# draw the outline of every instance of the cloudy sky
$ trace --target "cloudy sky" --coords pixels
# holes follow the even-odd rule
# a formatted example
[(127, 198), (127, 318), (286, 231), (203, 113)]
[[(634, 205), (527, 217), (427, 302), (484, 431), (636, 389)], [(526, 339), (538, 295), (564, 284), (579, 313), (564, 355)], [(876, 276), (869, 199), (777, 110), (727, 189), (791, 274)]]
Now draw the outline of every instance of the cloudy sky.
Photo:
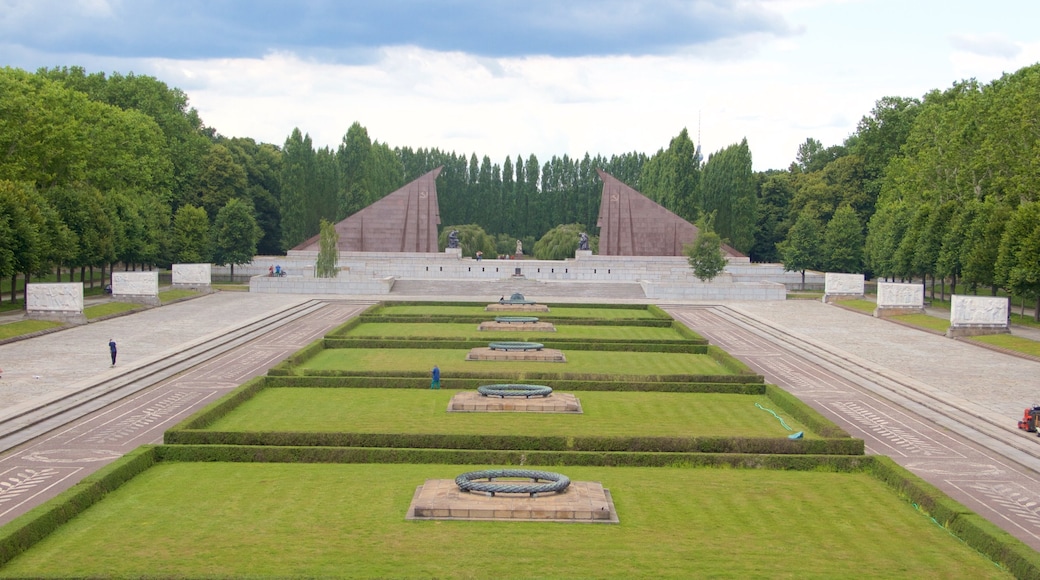
[(801, 143), (811, 136), (828, 146), (842, 142), (882, 96), (918, 97), (970, 77), (984, 82), (1040, 61), (1040, 2), (1029, 0), (499, 0), (0, 0), (0, 65), (26, 69), (78, 65), (88, 70), (152, 75), (185, 91), (207, 125), (227, 136), (240, 136), (281, 145), (295, 126), (310, 134), (316, 146), (337, 146), (350, 124), (358, 120), (374, 139), (396, 146), (427, 147), (490, 156), (493, 162), (534, 153), (544, 162), (554, 155), (615, 154), (634, 150), (652, 154), (686, 126), (707, 155), (747, 137), (757, 170), (788, 167)]

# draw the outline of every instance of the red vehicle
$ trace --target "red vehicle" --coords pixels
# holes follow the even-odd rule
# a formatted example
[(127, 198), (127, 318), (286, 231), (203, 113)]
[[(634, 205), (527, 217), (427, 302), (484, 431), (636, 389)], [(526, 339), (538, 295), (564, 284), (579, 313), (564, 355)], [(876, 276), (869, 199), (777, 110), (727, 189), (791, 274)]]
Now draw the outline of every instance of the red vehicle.
[(1040, 416), (1040, 405), (1035, 404), (1031, 407), (1025, 409), (1022, 420), (1018, 421), (1018, 428), (1030, 432), (1037, 432), (1037, 421)]

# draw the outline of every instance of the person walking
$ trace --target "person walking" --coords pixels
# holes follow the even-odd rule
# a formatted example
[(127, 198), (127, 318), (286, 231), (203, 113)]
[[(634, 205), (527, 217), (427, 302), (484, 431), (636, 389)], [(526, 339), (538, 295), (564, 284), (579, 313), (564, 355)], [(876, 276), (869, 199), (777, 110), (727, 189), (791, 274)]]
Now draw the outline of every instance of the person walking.
[(116, 363), (117, 353), (117, 347), (116, 343), (112, 337), (108, 344), (110, 350), (111, 358), (111, 362), (112, 362), (111, 366), (114, 367)]
[(431, 389), (440, 390), (440, 371), (439, 367), (435, 365), (432, 370), (432, 374)]

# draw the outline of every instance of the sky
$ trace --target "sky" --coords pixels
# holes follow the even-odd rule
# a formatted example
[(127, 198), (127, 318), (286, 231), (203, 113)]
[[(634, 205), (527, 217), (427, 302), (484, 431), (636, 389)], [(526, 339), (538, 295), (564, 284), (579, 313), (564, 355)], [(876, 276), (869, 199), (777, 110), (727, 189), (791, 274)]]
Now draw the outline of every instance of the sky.
[(706, 156), (747, 138), (756, 171), (787, 168), (796, 158), (798, 145), (813, 137), (827, 146), (841, 144), (883, 96), (918, 98), (970, 77), (985, 83), (1040, 61), (1040, 2), (1025, 0), (403, 0), (0, 0), (0, 65), (34, 71), (41, 67), (80, 66), (91, 72), (148, 74), (184, 91), (206, 125), (223, 135), (282, 145), (295, 127), (310, 135), (316, 147), (337, 147), (351, 124), (358, 121), (373, 139), (387, 144), (489, 156), (494, 163), (535, 154), (542, 163), (556, 156), (612, 155), (635, 151), (653, 155), (685, 127)]

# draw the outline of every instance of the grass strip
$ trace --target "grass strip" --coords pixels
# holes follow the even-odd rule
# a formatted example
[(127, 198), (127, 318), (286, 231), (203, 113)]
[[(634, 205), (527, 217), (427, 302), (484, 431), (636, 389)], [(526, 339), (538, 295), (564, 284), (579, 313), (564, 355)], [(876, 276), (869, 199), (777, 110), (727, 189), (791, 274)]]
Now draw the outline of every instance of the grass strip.
[(500, 372), (593, 373), (611, 373), (619, 375), (728, 375), (737, 374), (728, 366), (708, 355), (678, 353), (599, 351), (565, 351), (567, 362), (487, 361), (465, 361), (469, 349), (335, 349), (320, 351), (297, 367), (298, 371), (305, 374), (310, 371), (379, 371), (389, 369), (406, 372), (428, 372), (435, 364), (440, 367), (444, 380), (450, 379), (452, 373), (489, 371)]
[[(518, 413), (450, 413), (445, 410), (456, 391), (441, 390), (268, 388), (262, 391), (207, 428), (214, 431), (261, 432), (279, 431), (426, 434), (507, 435), (531, 435), (569, 437), (687, 437), (708, 436), (731, 437), (785, 437), (788, 433), (774, 417), (757, 409), (755, 403), (775, 409), (776, 405), (767, 396), (717, 394), (577, 392), (584, 414)], [(808, 431), (806, 426), (787, 414), (779, 412), (794, 431)]]
[(597, 481), (610, 491), (621, 519), (618, 525), (441, 521), (407, 521), (403, 518), (416, 487), (428, 479), (453, 479), (457, 474), (486, 466), (444, 465), (172, 463), (152, 467), (0, 569), (0, 577), (203, 577), (546, 577), (659, 578), (788, 576), (802, 578), (844, 578), (850, 570), (868, 571), (872, 577), (1007, 578), (1008, 574), (938, 526), (867, 473), (717, 469), (568, 467), (558, 469), (575, 481)]
[(1000, 334), (998, 335), (987, 335), (970, 337), (969, 340), (987, 344), (1033, 356), (1040, 357), (1040, 342), (1009, 334)]
[(54, 321), (36, 320), (21, 320), (16, 322), (0, 324), (0, 340), (18, 337), (53, 328), (62, 326), (62, 323)]

